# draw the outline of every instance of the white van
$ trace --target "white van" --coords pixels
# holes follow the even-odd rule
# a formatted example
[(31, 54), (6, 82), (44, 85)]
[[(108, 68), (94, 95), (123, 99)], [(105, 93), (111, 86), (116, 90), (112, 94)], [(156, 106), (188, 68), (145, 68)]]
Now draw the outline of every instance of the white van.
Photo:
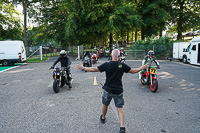
[(14, 65), (14, 63), (23, 62), (27, 61), (26, 60), (26, 53), (23, 41), (0, 41), (0, 64), (1, 62), (3, 66)]
[(187, 42), (174, 42), (173, 47), (173, 58), (175, 59), (182, 60), (183, 58), (183, 49), (185, 48), (186, 49), (189, 45), (191, 43)]
[(189, 62), (190, 64), (199, 65), (200, 65), (200, 37), (196, 37), (192, 39), (189, 45), (185, 50), (184, 48), (183, 57), (183, 62), (185, 63)]

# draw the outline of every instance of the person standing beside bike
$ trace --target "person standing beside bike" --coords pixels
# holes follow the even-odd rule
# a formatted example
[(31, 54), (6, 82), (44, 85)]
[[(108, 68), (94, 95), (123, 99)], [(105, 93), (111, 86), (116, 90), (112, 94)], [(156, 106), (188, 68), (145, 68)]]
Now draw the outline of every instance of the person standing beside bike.
[(65, 50), (61, 50), (60, 52), (60, 56), (58, 58), (53, 64), (51, 67), (52, 70), (59, 61), (61, 63), (61, 67), (67, 68), (65, 69), (66, 71), (67, 77), (69, 82), (69, 86), (71, 89), (72, 85), (71, 87), (71, 82), (72, 76), (71, 75), (70, 68), (71, 62), (68, 56), (67, 55)]
[(100, 119), (101, 123), (105, 123), (107, 110), (112, 98), (114, 99), (115, 105), (118, 111), (118, 115), (120, 120), (120, 133), (124, 133), (126, 132), (124, 124), (124, 115), (123, 104), (124, 106), (123, 92), (122, 77), (124, 73), (136, 73), (144, 69), (146, 69), (148, 68), (148, 64), (144, 65), (139, 68), (134, 69), (129, 67), (129, 66), (124, 63), (122, 63), (118, 62), (118, 57), (120, 56), (120, 52), (118, 49), (114, 49), (112, 52), (112, 61), (108, 62), (106, 62), (97, 67), (83, 67), (83, 65), (77, 65), (77, 69), (89, 71), (87, 72), (104, 72), (105, 70), (106, 76), (106, 81), (103, 87), (104, 91), (102, 97), (102, 104), (103, 102), (102, 110), (102, 114), (100, 117)]

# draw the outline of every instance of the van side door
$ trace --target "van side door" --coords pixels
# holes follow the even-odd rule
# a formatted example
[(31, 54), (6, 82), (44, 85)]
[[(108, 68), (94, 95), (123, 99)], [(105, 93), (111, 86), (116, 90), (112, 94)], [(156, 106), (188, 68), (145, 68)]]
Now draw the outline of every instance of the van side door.
[(197, 52), (198, 54), (197, 45), (198, 45), (195, 41), (192, 46), (191, 51), (190, 50), (191, 54), (190, 63), (193, 64), (197, 64)]

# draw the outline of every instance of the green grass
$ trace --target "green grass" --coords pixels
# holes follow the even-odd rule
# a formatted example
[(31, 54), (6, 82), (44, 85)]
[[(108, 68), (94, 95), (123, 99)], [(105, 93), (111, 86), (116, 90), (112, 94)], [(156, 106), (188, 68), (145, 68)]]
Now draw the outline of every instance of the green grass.
[(41, 58), (35, 57), (37, 58), (34, 57), (32, 58), (30, 58), (25, 61), (28, 63), (38, 63), (48, 60), (48, 57), (43, 57), (43, 60), (39, 59)]

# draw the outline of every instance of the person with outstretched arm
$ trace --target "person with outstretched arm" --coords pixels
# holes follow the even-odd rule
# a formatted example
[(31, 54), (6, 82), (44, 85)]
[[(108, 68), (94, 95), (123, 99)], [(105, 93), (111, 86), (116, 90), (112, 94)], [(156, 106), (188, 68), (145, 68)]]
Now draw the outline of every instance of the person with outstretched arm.
[(139, 68), (136, 68), (134, 69), (130, 67), (124, 63), (118, 62), (118, 57), (120, 56), (120, 52), (118, 49), (114, 49), (112, 52), (112, 61), (108, 62), (106, 62), (97, 67), (83, 67), (83, 65), (82, 64), (75, 66), (78, 68), (76, 69), (85, 70), (88, 72), (104, 72), (105, 70), (106, 76), (106, 81), (103, 87), (104, 91), (103, 90), (102, 101), (103, 104), (102, 109), (102, 113), (100, 117), (100, 119), (101, 123), (105, 123), (107, 110), (112, 98), (114, 99), (115, 105), (118, 111), (118, 115), (120, 120), (120, 133), (125, 133), (126, 131), (124, 124), (124, 115), (123, 104), (124, 106), (123, 92), (122, 77), (124, 73), (133, 73), (131, 74), (137, 73), (140, 71), (149, 67), (148, 64), (143, 65)]

